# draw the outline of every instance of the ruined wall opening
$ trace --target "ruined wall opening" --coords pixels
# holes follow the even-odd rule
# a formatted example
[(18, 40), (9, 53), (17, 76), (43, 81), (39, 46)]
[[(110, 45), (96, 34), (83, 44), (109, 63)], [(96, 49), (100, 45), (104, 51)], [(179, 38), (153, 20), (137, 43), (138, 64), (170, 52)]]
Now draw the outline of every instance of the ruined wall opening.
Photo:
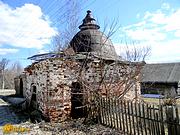
[(20, 80), (20, 96), (23, 96), (23, 81), (21, 77)]
[(33, 86), (32, 89), (33, 90), (32, 93), (32, 100), (35, 101), (36, 101), (37, 97), (36, 99), (36, 86)]
[(73, 84), (72, 82), (71, 95), (71, 117), (75, 119), (78, 118), (84, 117), (84, 112), (82, 107), (83, 105), (83, 92), (82, 85), (80, 83), (76, 82), (74, 82)]
[(35, 85), (33, 85), (32, 84), (31, 89), (32, 94), (30, 104), (30, 109), (33, 110), (37, 109), (37, 92), (36, 94), (37, 90), (37, 89)]

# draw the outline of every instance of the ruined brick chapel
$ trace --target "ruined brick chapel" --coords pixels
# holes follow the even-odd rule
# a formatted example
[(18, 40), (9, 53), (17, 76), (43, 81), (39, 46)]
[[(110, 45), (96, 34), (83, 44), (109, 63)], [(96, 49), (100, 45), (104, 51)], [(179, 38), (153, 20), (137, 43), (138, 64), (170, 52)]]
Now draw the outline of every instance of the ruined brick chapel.
[[(56, 121), (68, 118), (69, 117), (75, 117), (82, 114), (82, 109), (76, 109), (80, 106), (83, 106), (85, 102), (93, 91), (98, 91), (102, 96), (106, 96), (109, 94), (121, 95), (131, 98), (138, 95), (134, 94), (134, 89), (139, 90), (137, 81), (133, 81), (133, 86), (131, 86), (131, 90), (124, 91), (122, 95), (123, 90), (126, 86), (117, 82), (124, 77), (128, 80), (127, 72), (132, 72), (132, 64), (130, 64), (126, 61), (122, 60), (121, 57), (116, 54), (115, 49), (111, 41), (104, 33), (99, 30), (100, 26), (96, 24), (96, 22), (91, 13), (91, 11), (87, 11), (87, 14), (83, 20), (83, 23), (79, 27), (80, 31), (74, 36), (69, 45), (67, 49), (61, 52), (57, 53), (51, 53), (39, 55), (35, 55), (29, 58), (35, 62), (25, 68), (23, 73), (19, 76), (15, 78), (15, 84), (16, 94), (20, 95), (26, 99), (26, 106), (36, 109), (40, 111), (44, 117), (48, 118), (52, 121)], [(127, 81), (126, 84), (130, 84)]]

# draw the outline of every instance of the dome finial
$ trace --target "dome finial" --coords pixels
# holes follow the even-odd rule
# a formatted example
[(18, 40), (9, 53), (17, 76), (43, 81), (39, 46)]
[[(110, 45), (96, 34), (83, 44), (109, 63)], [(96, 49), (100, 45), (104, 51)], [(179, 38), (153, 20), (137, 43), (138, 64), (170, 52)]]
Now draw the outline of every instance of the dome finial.
[(91, 10), (87, 10), (87, 13), (90, 14), (91, 12)]
[(90, 29), (98, 29), (101, 27), (95, 23), (97, 22), (96, 21), (93, 17), (90, 10), (87, 10), (87, 14), (85, 18), (83, 20), (83, 24), (79, 26), (80, 31), (81, 30)]

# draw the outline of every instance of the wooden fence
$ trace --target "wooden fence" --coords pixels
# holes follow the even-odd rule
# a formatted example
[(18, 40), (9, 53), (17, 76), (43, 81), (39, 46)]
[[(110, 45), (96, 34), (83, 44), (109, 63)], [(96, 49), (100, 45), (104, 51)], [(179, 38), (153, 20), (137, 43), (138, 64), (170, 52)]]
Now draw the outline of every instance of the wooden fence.
[(163, 105), (155, 106), (150, 104), (140, 103), (122, 100), (118, 100), (103, 98), (99, 98), (100, 103), (97, 108), (98, 108), (98, 113), (93, 112), (93, 115), (98, 114), (98, 118), (101, 124), (122, 131), (127, 134), (138, 135), (166, 135), (164, 134), (173, 135), (180, 135), (180, 124), (179, 119), (178, 108), (174, 106), (161, 106)]

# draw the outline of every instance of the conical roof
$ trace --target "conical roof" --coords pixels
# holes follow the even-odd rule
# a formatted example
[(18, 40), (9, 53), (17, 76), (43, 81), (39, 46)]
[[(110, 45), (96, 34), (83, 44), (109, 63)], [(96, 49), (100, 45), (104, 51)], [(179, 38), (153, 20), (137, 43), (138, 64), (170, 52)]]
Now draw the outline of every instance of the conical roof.
[(70, 43), (70, 45), (76, 53), (85, 52), (90, 52), (96, 55), (97, 56), (107, 59), (116, 60), (118, 59), (118, 57), (115, 51), (115, 49), (111, 41), (105, 34), (100, 31), (99, 30), (100, 26), (96, 24), (96, 20), (93, 17), (91, 13), (88, 9), (86, 17), (83, 19), (83, 23), (79, 26), (80, 31), (74, 36)]

